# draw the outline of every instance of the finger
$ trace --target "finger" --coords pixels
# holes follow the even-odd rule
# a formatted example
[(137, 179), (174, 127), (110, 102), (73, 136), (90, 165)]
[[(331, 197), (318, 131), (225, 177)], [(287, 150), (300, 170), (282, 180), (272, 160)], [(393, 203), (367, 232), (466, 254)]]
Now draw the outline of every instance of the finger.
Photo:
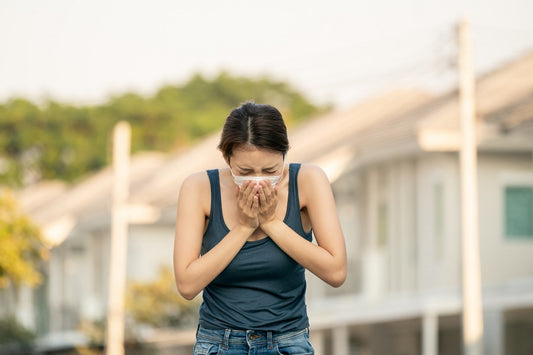
[(240, 192), (239, 199), (247, 201), (248, 199), (249, 194), (251, 194), (253, 188), (248, 181), (245, 181), (240, 188)]
[(245, 214), (249, 214), (249, 209), (251, 204), (251, 200), (249, 190), (248, 193), (244, 185), (239, 188), (239, 192), (237, 198), (237, 205), (240, 210)]
[(277, 192), (276, 187), (271, 185), (270, 182), (265, 182), (263, 186), (263, 189), (266, 202), (267, 201), (269, 201), (277, 197)]
[(249, 187), (252, 189), (248, 191), (247, 200), (247, 206), (251, 206), (249, 207), (252, 208), (253, 202), (258, 199), (257, 198), (258, 187), (254, 185), (253, 187)]
[(261, 183), (258, 188), (258, 190), (259, 204), (262, 205), (267, 202), (267, 196), (265, 192), (265, 188), (263, 187), (262, 183)]
[(255, 185), (255, 183), (251, 181), (245, 181), (243, 184), (243, 189), (245, 194), (251, 194), (253, 192)]
[(239, 195), (238, 196), (239, 200), (245, 199), (244, 198), (246, 190), (246, 185), (244, 182), (242, 185), (238, 187), (239, 191)]
[(241, 195), (245, 195), (244, 194), (248, 185), (246, 181), (242, 183), (240, 187)]
[(253, 197), (253, 201), (251, 207), (252, 211), (256, 213), (259, 208), (259, 199), (257, 195), (254, 195)]

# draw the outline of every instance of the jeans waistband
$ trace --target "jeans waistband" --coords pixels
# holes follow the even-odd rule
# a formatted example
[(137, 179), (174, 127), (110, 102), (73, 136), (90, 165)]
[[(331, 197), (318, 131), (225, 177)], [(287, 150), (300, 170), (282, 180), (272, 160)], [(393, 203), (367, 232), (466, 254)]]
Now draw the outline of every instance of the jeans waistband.
[(222, 344), (226, 349), (231, 342), (231, 344), (258, 343), (267, 344), (270, 349), (274, 342), (278, 342), (302, 335), (303, 334), (309, 334), (309, 329), (307, 328), (301, 330), (284, 332), (253, 330), (216, 329), (209, 329), (199, 326), (197, 332), (197, 340), (205, 340)]

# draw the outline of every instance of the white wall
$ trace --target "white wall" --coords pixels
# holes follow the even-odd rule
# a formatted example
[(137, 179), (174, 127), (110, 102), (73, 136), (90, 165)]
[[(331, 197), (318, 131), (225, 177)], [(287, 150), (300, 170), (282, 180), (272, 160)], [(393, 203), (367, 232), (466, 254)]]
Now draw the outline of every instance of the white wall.
[(87, 291), (83, 299), (81, 311), (85, 319), (100, 320), (105, 317), (107, 310), (108, 282), (109, 270), (109, 251), (110, 253), (109, 234), (106, 230), (94, 233), (87, 237), (86, 244), (87, 242), (87, 283), (86, 287)]
[(510, 280), (529, 277), (533, 277), (533, 239), (509, 239), (505, 237), (504, 214), (504, 186), (510, 183), (533, 186), (533, 161), (530, 154), (521, 156), (503, 155), (491, 155), (485, 154), (479, 156), (479, 205), (481, 257), (482, 280), (485, 285), (505, 282)]
[[(419, 157), (417, 164), (417, 219), (419, 278), (421, 290), (432, 290), (451, 287), (460, 287), (461, 248), (460, 191), (460, 173), (458, 156), (453, 154), (442, 154), (434, 153)], [(504, 186), (509, 183), (529, 184), (533, 187), (533, 163), (529, 154), (521, 155), (514, 154), (504, 155), (482, 153), (478, 154), (478, 186), (479, 230), (482, 278), (484, 286), (533, 276), (533, 241), (525, 239), (506, 239), (504, 233)], [(435, 188), (437, 184), (442, 184), (444, 200), (444, 229), (441, 240), (435, 230), (436, 221)]]
[(87, 246), (88, 235), (84, 234), (73, 235), (62, 244), (52, 250), (49, 263), (48, 296), (48, 300), (50, 307), (50, 329), (52, 332), (65, 330), (77, 329), (82, 316), (81, 310), (87, 297), (91, 280), (89, 257)]
[[(418, 273), (419, 287), (421, 291), (426, 291), (459, 287), (460, 283), (460, 265), (461, 261), (460, 244), (460, 203), (459, 180), (459, 162), (456, 154), (433, 153), (420, 156), (417, 162), (417, 174), (416, 178), (417, 190), (417, 215)], [(438, 207), (438, 202), (436, 197), (438, 189), (442, 189), (441, 200), (442, 206)], [(437, 221), (440, 208), (442, 221)]]
[(386, 171), (388, 215), (388, 238), (387, 253), (389, 260), (389, 290), (394, 293), (402, 293), (411, 292), (417, 289), (416, 226), (416, 184), (415, 165), (414, 160), (408, 159), (388, 163)]
[(128, 241), (128, 247), (127, 276), (128, 280), (143, 281), (149, 281), (154, 280), (157, 276), (161, 266), (173, 267), (173, 256), (174, 230), (173, 226), (161, 225), (134, 225), (130, 227)]

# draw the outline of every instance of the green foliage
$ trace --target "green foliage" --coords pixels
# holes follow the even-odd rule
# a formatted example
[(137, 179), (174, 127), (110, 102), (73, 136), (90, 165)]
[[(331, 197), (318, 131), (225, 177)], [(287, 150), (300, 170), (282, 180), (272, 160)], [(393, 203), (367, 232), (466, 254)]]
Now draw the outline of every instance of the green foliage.
[(35, 338), (35, 334), (31, 331), (26, 328), (22, 325), (13, 317), (8, 317), (0, 320), (0, 350), (10, 349), (14, 351), (23, 348), (27, 348), (31, 347)]
[(106, 318), (95, 320), (91, 320), (85, 319), (81, 321), (80, 328), (81, 332), (87, 337), (89, 347), (95, 347), (104, 344), (105, 340)]
[(1, 252), (0, 263), (0, 288), (5, 288), (11, 285), (17, 286), (23, 284), (35, 287), (43, 280), (37, 269), (40, 262), (48, 257), (48, 249), (44, 246), (42, 236), (39, 229), (24, 215), (20, 212), (13, 196), (6, 189), (0, 192), (0, 248)]
[(106, 165), (110, 160), (110, 135), (114, 124), (121, 120), (129, 121), (132, 127), (132, 151), (153, 150), (168, 152), (181, 148), (204, 136), (220, 129), (230, 110), (250, 99), (260, 103), (269, 103), (280, 109), (289, 126), (326, 109), (314, 105), (286, 83), (273, 81), (267, 78), (252, 79), (232, 76), (225, 72), (210, 80), (197, 74), (181, 86), (168, 85), (161, 88), (151, 97), (144, 97), (135, 93), (128, 93), (110, 98), (105, 104), (90, 106), (74, 106), (51, 101), (39, 106), (22, 98), (12, 99), (0, 105), (0, 185), (21, 186), (43, 179), (58, 179), (73, 181)]
[(158, 327), (174, 327), (186, 325), (194, 320), (198, 306), (197, 302), (190, 302), (181, 297), (176, 289), (173, 272), (169, 267), (164, 267), (160, 269), (158, 277), (155, 281), (146, 283), (140, 282), (129, 282), (126, 300), (126, 310), (136, 323)]

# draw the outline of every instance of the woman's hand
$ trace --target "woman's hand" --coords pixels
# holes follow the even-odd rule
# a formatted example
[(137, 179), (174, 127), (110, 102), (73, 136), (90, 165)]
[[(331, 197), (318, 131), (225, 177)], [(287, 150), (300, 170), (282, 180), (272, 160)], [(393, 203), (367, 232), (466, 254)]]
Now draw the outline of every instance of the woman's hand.
[(259, 183), (258, 198), (259, 196), (258, 211), (258, 217), (260, 225), (267, 223), (275, 219), (275, 214), (278, 202), (278, 192), (276, 187), (271, 185), (271, 184), (268, 180), (264, 180)]
[(250, 227), (256, 229), (259, 225), (258, 215), (259, 205), (259, 187), (253, 182), (249, 181), (245, 181), (241, 187), (237, 187), (236, 193), (237, 195), (237, 204), (239, 212), (239, 219), (241, 224), (245, 226)]

